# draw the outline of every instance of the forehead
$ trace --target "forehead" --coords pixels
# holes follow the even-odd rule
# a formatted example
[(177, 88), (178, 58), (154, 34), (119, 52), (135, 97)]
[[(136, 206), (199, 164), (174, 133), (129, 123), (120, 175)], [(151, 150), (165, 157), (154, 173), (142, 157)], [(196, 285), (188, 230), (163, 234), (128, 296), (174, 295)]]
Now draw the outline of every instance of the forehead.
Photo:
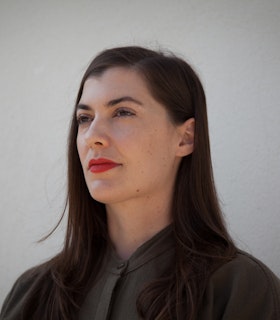
[(138, 72), (134, 70), (129, 68), (119, 67), (115, 67), (106, 70), (100, 75), (94, 76), (90, 76), (85, 82), (83, 88), (82, 95), (80, 101), (87, 100), (97, 99), (106, 96), (109, 98), (113, 98), (117, 96), (122, 96), (126, 95), (147, 97), (152, 97), (145, 82), (142, 76)]

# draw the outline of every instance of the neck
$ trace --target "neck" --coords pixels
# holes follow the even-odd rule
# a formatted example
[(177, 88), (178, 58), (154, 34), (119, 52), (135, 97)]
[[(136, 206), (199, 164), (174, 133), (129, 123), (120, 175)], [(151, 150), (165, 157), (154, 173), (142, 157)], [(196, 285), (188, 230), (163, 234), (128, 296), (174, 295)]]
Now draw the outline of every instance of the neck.
[(162, 204), (158, 206), (153, 206), (147, 199), (145, 202), (145, 206), (137, 204), (136, 201), (131, 201), (134, 203), (126, 204), (122, 204), (106, 205), (109, 236), (119, 257), (126, 260), (144, 243), (171, 223), (170, 207)]

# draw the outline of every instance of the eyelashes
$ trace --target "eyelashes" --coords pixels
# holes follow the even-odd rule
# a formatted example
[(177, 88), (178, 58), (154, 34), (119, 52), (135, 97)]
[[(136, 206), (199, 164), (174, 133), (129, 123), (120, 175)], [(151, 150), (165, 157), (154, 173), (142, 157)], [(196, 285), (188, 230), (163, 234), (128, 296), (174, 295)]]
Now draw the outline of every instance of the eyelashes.
[(80, 125), (81, 125), (92, 122), (94, 118), (91, 116), (84, 114), (79, 114), (81, 115), (77, 115), (77, 124)]
[(126, 117), (135, 115), (135, 113), (128, 109), (124, 108), (121, 108), (117, 109), (114, 113), (114, 117)]
[[(121, 107), (113, 111), (112, 118), (116, 118), (131, 117), (136, 115), (136, 113), (130, 109)], [(77, 118), (77, 123), (79, 126), (82, 125), (89, 124), (94, 120), (94, 116), (93, 116), (89, 114), (81, 113), (82, 114), (78, 114), (76, 120)]]

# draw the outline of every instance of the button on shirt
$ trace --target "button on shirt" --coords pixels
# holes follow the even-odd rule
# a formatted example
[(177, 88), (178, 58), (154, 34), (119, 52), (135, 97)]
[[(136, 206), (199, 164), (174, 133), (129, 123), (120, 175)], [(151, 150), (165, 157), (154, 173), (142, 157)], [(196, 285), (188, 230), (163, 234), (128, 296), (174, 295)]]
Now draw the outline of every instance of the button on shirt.
[(130, 319), (128, 320), (140, 319), (137, 314), (136, 305), (136, 301), (139, 294), (147, 283), (155, 279), (168, 270), (174, 257), (174, 241), (172, 235), (171, 227), (169, 226), (153, 237), (136, 250), (132, 256), (126, 261), (120, 259), (116, 254), (112, 248), (108, 249), (103, 266), (102, 271), (94, 285), (90, 291), (79, 313), (79, 320), (89, 320), (93, 319), (104, 320), (119, 320)]

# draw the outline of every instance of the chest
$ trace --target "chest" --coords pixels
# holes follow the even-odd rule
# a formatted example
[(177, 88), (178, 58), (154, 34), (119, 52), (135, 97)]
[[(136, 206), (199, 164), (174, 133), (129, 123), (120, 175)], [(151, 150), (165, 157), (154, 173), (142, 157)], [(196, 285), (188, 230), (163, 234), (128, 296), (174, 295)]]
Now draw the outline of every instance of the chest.
[(137, 312), (136, 303), (139, 294), (149, 283), (158, 278), (169, 269), (173, 259), (173, 251), (169, 251), (148, 261), (141, 263), (141, 260), (137, 263), (123, 262), (115, 264), (109, 263), (88, 294), (80, 311), (79, 320), (89, 320), (93, 319), (104, 320), (121, 320), (128, 319), (132, 320), (140, 319)]

